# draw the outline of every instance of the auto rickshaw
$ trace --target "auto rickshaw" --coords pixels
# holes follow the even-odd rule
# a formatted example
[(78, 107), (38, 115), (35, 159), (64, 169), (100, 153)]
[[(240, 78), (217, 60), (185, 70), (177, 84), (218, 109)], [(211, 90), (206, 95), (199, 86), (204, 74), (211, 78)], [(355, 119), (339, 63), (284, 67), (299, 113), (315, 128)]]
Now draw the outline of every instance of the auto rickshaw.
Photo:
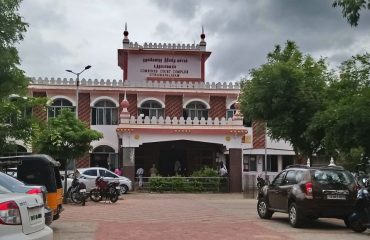
[(41, 154), (34, 154), (30, 155), (1, 157), (0, 158), (0, 166), (5, 173), (7, 168), (16, 168), (16, 172), (15, 177), (20, 180), (27, 184), (42, 185), (46, 187), (47, 191), (47, 206), (52, 209), (53, 215), (53, 220), (58, 219), (63, 208), (62, 206), (63, 192), (61, 178), (59, 170), (60, 163), (51, 157), (47, 155)]

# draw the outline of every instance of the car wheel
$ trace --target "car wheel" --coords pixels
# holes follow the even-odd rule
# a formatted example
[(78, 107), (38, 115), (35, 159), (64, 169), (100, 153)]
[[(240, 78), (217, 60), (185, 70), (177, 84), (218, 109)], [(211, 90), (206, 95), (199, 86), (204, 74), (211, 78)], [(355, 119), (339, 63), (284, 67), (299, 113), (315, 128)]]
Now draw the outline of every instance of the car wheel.
[(123, 184), (124, 185), (120, 185), (120, 193), (121, 195), (126, 194), (129, 190), (128, 186)]
[(351, 222), (350, 226), (352, 230), (359, 233), (363, 232), (368, 228), (362, 224), (361, 220), (357, 220), (353, 222)]
[(265, 219), (271, 219), (272, 215), (273, 215), (273, 211), (269, 210), (266, 202), (265, 199), (260, 199), (257, 204), (257, 211), (260, 218)]
[(302, 213), (295, 203), (291, 203), (290, 207), (289, 208), (289, 221), (291, 226), (295, 228), (297, 228), (301, 227), (304, 223), (305, 222), (304, 217)]

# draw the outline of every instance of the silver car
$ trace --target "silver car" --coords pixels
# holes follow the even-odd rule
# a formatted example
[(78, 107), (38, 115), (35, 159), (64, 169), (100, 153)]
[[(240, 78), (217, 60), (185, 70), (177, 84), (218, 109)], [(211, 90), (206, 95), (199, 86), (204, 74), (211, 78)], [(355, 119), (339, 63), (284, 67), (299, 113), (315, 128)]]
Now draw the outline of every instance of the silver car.
[[(95, 181), (98, 176), (100, 176), (109, 181), (119, 181), (121, 189), (120, 193), (123, 194), (127, 193), (127, 192), (132, 190), (132, 181), (126, 177), (122, 176), (120, 176), (104, 168), (98, 167), (93, 167), (89, 168), (85, 168), (77, 169), (78, 170), (80, 175), (80, 179), (79, 180), (84, 183), (85, 183), (87, 191), (90, 192), (91, 189), (95, 187)], [(70, 187), (73, 179), (68, 177), (67, 182), (67, 190)]]
[(40, 240), (53, 240), (53, 233), (52, 229), (45, 225), (43, 201), (41, 197), (37, 195), (11, 193), (0, 185), (0, 239), (17, 239)]

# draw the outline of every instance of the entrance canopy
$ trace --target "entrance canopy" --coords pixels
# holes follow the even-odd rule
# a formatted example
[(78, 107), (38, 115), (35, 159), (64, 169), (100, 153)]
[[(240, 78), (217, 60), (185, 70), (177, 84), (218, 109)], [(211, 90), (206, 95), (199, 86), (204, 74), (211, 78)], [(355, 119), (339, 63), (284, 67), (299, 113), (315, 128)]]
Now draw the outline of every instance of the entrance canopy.
[(172, 120), (168, 118), (165, 119), (161, 118), (157, 119), (154, 117), (149, 120), (149, 118), (141, 119), (135, 119), (132, 117), (128, 123), (121, 123), (116, 130), (119, 138), (122, 139), (122, 143), (121, 147), (138, 147), (145, 143), (163, 142), (170, 141), (184, 140), (208, 143), (222, 144), (226, 149), (233, 148), (252, 148), (252, 129), (243, 126), (233, 124), (233, 121), (226, 121), (223, 117), (221, 120), (215, 119), (201, 120), (192, 120), (183, 118)]

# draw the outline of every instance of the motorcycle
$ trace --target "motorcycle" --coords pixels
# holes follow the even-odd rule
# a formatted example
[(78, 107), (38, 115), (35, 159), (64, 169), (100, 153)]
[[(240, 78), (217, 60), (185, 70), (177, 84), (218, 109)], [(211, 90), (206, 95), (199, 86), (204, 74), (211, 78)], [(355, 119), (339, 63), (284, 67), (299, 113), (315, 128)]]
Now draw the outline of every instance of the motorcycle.
[(120, 190), (119, 181), (109, 182), (105, 180), (101, 177), (100, 176), (96, 178), (95, 182), (96, 188), (93, 188), (90, 192), (90, 199), (95, 202), (100, 202), (103, 198), (108, 199), (113, 203), (117, 201), (120, 194)]
[(71, 201), (77, 204), (82, 204), (82, 206), (85, 206), (85, 203), (88, 196), (87, 194), (86, 185), (82, 182), (80, 182), (78, 177), (75, 176), (73, 179), (71, 186), (68, 190), (68, 194), (70, 197)]
[(359, 233), (363, 232), (368, 228), (370, 228), (370, 195), (369, 191), (370, 183), (370, 179), (366, 178), (363, 178), (363, 184), (359, 190), (358, 190), (356, 203), (354, 212), (348, 219), (348, 223), (350, 228), (354, 231)]
[(261, 191), (263, 187), (263, 186), (267, 185), (267, 181), (260, 176), (257, 176), (257, 186), (258, 192), (262, 192)]

